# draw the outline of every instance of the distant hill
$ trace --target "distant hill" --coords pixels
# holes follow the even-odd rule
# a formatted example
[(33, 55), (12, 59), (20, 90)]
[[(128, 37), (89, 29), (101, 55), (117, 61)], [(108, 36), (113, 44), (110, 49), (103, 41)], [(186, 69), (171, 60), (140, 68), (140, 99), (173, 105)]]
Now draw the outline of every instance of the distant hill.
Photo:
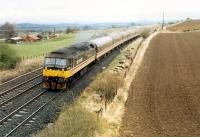
[[(127, 27), (133, 26), (146, 25), (148, 24), (159, 23), (155, 21), (151, 21), (141, 20), (142, 21), (130, 22), (124, 23), (124, 22), (102, 23), (69, 23), (51, 24), (44, 24), (28, 23), (24, 23), (16, 24), (16, 26), (19, 30), (24, 31), (53, 31), (54, 27), (56, 30), (57, 31), (61, 31), (65, 30), (69, 27), (75, 27), (81, 29), (104, 29), (109, 28), (122, 27), (126, 28)], [(3, 23), (0, 24), (0, 25), (1, 26)]]
[(57, 24), (38, 24), (26, 23), (22, 23), (20, 24), (16, 24), (17, 28), (18, 28), (23, 31), (53, 31), (54, 28), (54, 26), (57, 31), (59, 30), (63, 30), (62, 31), (67, 29), (69, 27), (75, 27), (81, 29), (99, 29), (119, 27), (128, 27), (136, 25), (141, 25), (141, 22), (140, 24), (138, 23), (101, 23), (85, 24), (71, 24), (67, 23)]
[(17, 28), (18, 28), (23, 31), (28, 31), (32, 30), (37, 31), (52, 31), (54, 28), (55, 26), (56, 30), (64, 30), (70, 25), (68, 24), (38, 24), (26, 23), (22, 23), (20, 24), (16, 24)]
[(24, 23), (20, 24), (15, 25), (21, 30), (34, 30), (39, 31), (37, 30), (44, 31), (49, 31), (54, 29), (54, 26), (56, 30), (65, 30), (69, 27), (74, 27), (78, 28), (83, 29), (87, 27), (87, 28), (91, 28), (96, 29), (101, 28), (118, 27), (123, 27), (130, 26), (130, 23), (103, 23), (87, 24), (70, 24), (66, 23), (65, 25), (65, 23), (61, 24), (35, 24), (27, 23)]

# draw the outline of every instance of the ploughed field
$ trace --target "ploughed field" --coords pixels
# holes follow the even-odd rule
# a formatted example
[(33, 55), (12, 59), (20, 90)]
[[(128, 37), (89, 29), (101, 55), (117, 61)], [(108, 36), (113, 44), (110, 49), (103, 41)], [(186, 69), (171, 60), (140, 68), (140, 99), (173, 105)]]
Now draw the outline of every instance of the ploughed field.
[(161, 33), (153, 38), (145, 54), (143, 62), (131, 86), (128, 99), (126, 104), (126, 108), (120, 131), (120, 137), (172, 137), (176, 136), (181, 137), (200, 137), (200, 32), (193, 32), (191, 33)]
[(168, 27), (167, 26), (167, 30), (174, 31), (183, 31), (196, 30), (200, 30), (200, 20), (187, 20), (189, 21), (185, 21)]

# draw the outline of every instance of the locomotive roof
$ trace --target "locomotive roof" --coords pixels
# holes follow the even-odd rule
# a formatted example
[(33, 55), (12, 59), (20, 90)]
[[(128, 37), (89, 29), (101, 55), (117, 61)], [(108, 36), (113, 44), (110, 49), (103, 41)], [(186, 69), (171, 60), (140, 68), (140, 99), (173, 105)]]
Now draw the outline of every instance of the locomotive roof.
[(82, 42), (84, 43), (75, 44), (69, 47), (65, 47), (51, 52), (45, 57), (50, 57), (65, 58), (72, 58), (77, 56), (81, 54), (85, 51), (89, 50), (90, 48), (89, 43), (87, 42)]

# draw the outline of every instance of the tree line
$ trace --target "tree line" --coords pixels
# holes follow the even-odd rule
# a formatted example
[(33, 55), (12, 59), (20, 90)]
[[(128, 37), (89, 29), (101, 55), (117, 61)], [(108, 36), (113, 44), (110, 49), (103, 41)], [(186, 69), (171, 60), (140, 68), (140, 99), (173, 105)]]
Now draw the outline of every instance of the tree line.
[[(8, 39), (14, 37), (18, 35), (18, 32), (23, 32), (27, 34), (30, 32), (37, 32), (35, 31), (30, 29), (30, 30), (23, 31), (16, 27), (16, 25), (12, 23), (7, 22), (1, 26), (0, 27), (0, 40), (1, 38)], [(73, 33), (80, 30), (80, 28), (76, 27), (67, 27), (67, 29), (62, 31), (63, 30), (57, 30), (56, 33), (64, 33), (68, 34), (69, 33)], [(54, 29), (56, 28), (52, 28), (52, 31), (46, 31), (41, 33), (45, 33), (49, 34), (49, 35), (54, 33)], [(86, 26), (82, 29), (87, 30), (85, 29), (90, 29), (90, 27), (88, 26)]]

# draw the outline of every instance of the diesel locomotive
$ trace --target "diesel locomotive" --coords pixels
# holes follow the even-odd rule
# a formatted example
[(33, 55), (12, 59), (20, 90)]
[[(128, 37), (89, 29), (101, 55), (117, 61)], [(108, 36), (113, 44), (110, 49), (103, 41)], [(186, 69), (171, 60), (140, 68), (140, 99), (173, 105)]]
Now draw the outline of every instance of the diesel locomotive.
[(138, 31), (136, 34), (136, 31), (132, 30), (127, 30), (125, 31), (110, 35), (99, 38), (73, 45), (69, 47), (62, 48), (52, 52), (45, 56), (44, 62), (43, 75), (43, 88), (52, 89), (65, 89), (79, 77), (85, 73), (90, 66), (90, 65), (94, 63), (110, 51), (126, 42), (131, 40), (139, 36)]

